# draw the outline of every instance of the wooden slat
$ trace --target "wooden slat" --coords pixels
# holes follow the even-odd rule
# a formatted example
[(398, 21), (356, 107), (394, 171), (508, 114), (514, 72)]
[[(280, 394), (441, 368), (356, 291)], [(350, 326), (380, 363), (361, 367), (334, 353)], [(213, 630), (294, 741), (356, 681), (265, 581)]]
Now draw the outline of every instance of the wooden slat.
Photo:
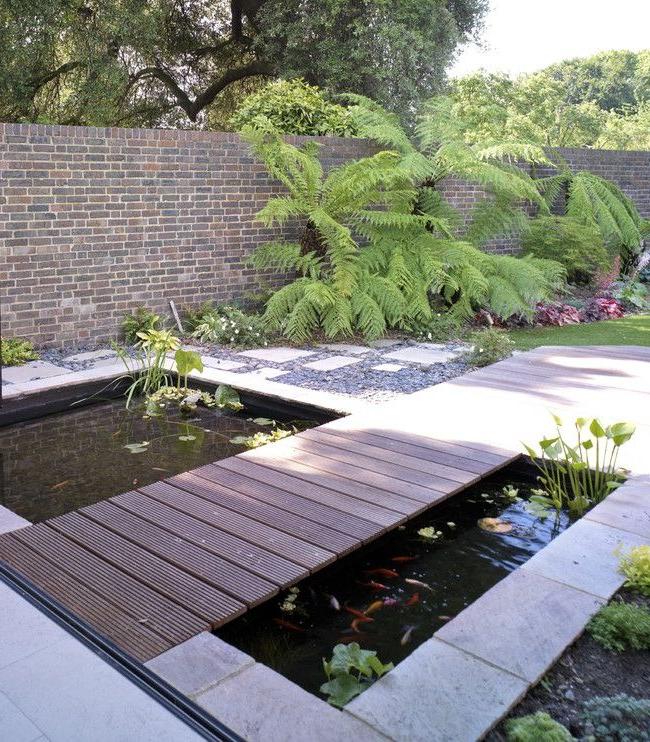
[(299, 477), (288, 474), (286, 469), (278, 468), (245, 459), (242, 455), (233, 457), (216, 462), (217, 466), (240, 473), (262, 482), (271, 484), (298, 495), (328, 505), (341, 511), (375, 523), (378, 535), (386, 531), (388, 527), (402, 523), (406, 520), (406, 516), (377, 505), (371, 501), (359, 499), (320, 485), (313, 481), (309, 482)]
[(308, 575), (308, 570), (304, 567), (232, 534), (227, 531), (211, 526), (140, 493), (127, 493), (109, 500), (115, 505), (153, 523), (177, 536), (235, 562), (246, 569), (282, 587), (294, 583)]
[(280, 508), (270, 505), (262, 500), (232, 490), (224, 486), (220, 482), (203, 478), (194, 471), (171, 477), (167, 482), (211, 502), (235, 511), (292, 535), (302, 540), (316, 545), (338, 557), (348, 553), (359, 545), (359, 541), (344, 534)]
[[(215, 618), (223, 614), (225, 609), (229, 613), (233, 610), (243, 610), (243, 605), (239, 607), (222, 592), (209, 583), (184, 570), (94, 522), (80, 513), (73, 512), (48, 521), (49, 525), (62, 533), (72, 540), (145, 583), (156, 587), (163, 594), (182, 605), (189, 605), (191, 609), (213, 627)], [(260, 601), (275, 590), (271, 583), (264, 582), (265, 589), (260, 592)]]
[(45, 559), (9, 533), (0, 537), (0, 558), (72, 611), (95, 627), (102, 634), (120, 646), (127, 648), (130, 654), (144, 662), (171, 648), (172, 644), (122, 611), (120, 607), (105, 600), (51, 562)]
[(71, 541), (48, 525), (38, 524), (26, 529), (20, 529), (14, 533), (16, 538), (50, 561), (58, 565), (61, 569), (108, 601), (117, 603), (124, 612), (174, 644), (180, 643), (200, 632), (210, 628), (208, 623), (164, 596)]
[(209, 583), (222, 593), (219, 612), (215, 614), (214, 622), (228, 619), (229, 611), (243, 613), (244, 605), (253, 606), (277, 592), (277, 585), (219, 556), (214, 551), (193, 543), (155, 524), (109, 502), (105, 501), (84, 509), (80, 512), (86, 517), (124, 537), (133, 541), (158, 556), (187, 571), (194, 576)]
[(335, 554), (250, 518), (206, 500), (167, 482), (158, 482), (141, 488), (140, 492), (210, 526), (217, 527), (229, 533), (254, 543), (272, 553), (284, 556), (294, 562), (311, 570), (335, 560)]
[[(277, 507), (302, 516), (346, 535), (355, 542), (362, 542), (375, 537), (377, 526), (369, 521), (361, 519), (314, 500), (299, 496), (218, 465), (217, 461), (194, 470), (194, 474), (226, 486), (233, 490), (253, 497), (258, 501), (267, 502)], [(238, 460), (233, 457), (232, 461)]]

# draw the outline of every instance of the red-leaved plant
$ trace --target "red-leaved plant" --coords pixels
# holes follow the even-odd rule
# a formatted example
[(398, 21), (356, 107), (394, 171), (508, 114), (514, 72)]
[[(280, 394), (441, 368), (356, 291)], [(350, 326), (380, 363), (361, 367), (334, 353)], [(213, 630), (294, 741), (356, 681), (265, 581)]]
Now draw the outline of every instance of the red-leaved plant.
[(619, 318), (624, 316), (623, 305), (617, 300), (610, 297), (599, 297), (590, 299), (585, 306), (582, 311), (583, 320), (588, 322), (595, 321)]
[(560, 326), (572, 324), (577, 324), (581, 322), (581, 317), (579, 311), (574, 307), (570, 305), (557, 302), (551, 302), (547, 303), (538, 303), (536, 307), (534, 320), (535, 324), (545, 326), (551, 325)]

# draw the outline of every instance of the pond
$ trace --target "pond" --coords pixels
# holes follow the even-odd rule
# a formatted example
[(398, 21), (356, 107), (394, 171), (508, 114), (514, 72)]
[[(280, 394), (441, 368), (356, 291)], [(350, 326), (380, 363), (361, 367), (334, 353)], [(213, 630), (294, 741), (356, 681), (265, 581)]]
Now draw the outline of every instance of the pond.
[[(518, 566), (524, 563), (570, 524), (564, 513), (540, 517), (526, 500), (536, 483), (531, 469), (510, 467), (469, 489), (298, 585), (298, 593), (286, 593), (216, 632), (221, 637), (316, 695), (325, 680), (321, 658), (329, 659), (335, 644), (356, 641), (365, 649), (377, 650), (380, 661), (398, 663), (444, 624)], [(280, 607), (287, 597), (295, 607), (286, 611)], [(422, 528), (427, 535), (433, 533), (434, 539), (421, 536)]]
[[(47, 416), (37, 420), (0, 428), (0, 504), (33, 522), (39, 522), (220, 459), (234, 455), (246, 449), (245, 445), (230, 442), (234, 438), (270, 430), (267, 419), (257, 417), (254, 408), (236, 412), (199, 407), (187, 418), (179, 414), (162, 417), (144, 417), (142, 408), (126, 410), (124, 400), (118, 399)], [(293, 426), (303, 429), (316, 423), (282, 418), (278, 422), (284, 429)], [(144, 448), (126, 446), (148, 441)]]

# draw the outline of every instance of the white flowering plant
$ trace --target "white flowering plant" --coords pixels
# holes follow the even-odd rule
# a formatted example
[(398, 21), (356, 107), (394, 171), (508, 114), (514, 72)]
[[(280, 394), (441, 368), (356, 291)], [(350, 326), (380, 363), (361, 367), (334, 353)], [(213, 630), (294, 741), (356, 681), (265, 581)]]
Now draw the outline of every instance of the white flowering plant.
[(235, 347), (262, 347), (268, 345), (268, 336), (263, 319), (256, 315), (250, 315), (233, 306), (226, 305), (219, 307), (204, 306), (199, 314), (192, 316), (192, 336), (203, 342), (210, 342)]

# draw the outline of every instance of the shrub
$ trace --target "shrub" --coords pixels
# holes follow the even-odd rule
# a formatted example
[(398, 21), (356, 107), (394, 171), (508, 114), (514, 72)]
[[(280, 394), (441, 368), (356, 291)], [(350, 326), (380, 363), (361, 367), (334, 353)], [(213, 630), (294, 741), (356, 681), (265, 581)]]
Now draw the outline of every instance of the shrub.
[(405, 330), (419, 340), (425, 342), (434, 342), (443, 343), (461, 337), (463, 333), (463, 327), (462, 322), (457, 316), (450, 312), (446, 311), (436, 313), (432, 318), (427, 321), (417, 321), (405, 323)]
[(266, 128), (270, 125), (281, 134), (300, 135), (324, 135), (353, 136), (357, 130), (346, 107), (328, 101), (318, 87), (310, 85), (301, 79), (272, 81), (264, 87), (246, 98), (231, 119), (231, 124), (237, 131), (249, 125), (261, 125)]
[(611, 266), (612, 261), (606, 249), (599, 229), (593, 225), (580, 223), (569, 217), (555, 216), (540, 216), (530, 222), (522, 237), (522, 246), (525, 254), (530, 254), (540, 258), (551, 259), (561, 263), (566, 269), (569, 282), (579, 284), (588, 284), (592, 282), (599, 271), (603, 271)]
[(585, 321), (589, 322), (606, 320), (620, 318), (624, 316), (623, 306), (617, 299), (606, 297), (591, 298), (585, 305), (582, 311), (582, 316)]
[(624, 694), (615, 696), (593, 698), (585, 703), (581, 718), (588, 736), (587, 739), (602, 740), (617, 742), (647, 742), (650, 722), (650, 699), (637, 699)]
[(138, 343), (138, 332), (147, 333), (153, 330), (159, 330), (163, 327), (160, 316), (147, 309), (146, 307), (138, 307), (133, 313), (125, 315), (121, 323), (121, 327), (124, 338), (127, 343)]
[(539, 711), (534, 714), (508, 720), (505, 724), (507, 738), (508, 742), (569, 742), (574, 739), (565, 726), (552, 719), (548, 713)]
[(486, 366), (508, 357), (511, 355), (514, 348), (514, 343), (506, 332), (492, 328), (472, 333), (468, 339), (473, 347), (462, 357), (468, 364), (479, 367)]
[(637, 650), (650, 649), (650, 612), (647, 608), (630, 603), (614, 602), (602, 608), (592, 619), (587, 626), (588, 633), (602, 646), (616, 652), (620, 652), (626, 649), (632, 649)]
[(637, 591), (646, 596), (650, 597), (650, 545), (644, 545), (633, 548), (628, 555), (622, 555), (620, 562), (620, 569), (627, 578), (625, 585)]
[(538, 303), (535, 312), (534, 323), (538, 325), (547, 326), (552, 325), (557, 326), (561, 326), (580, 323), (581, 319), (580, 313), (578, 309), (568, 304), (564, 304), (559, 302), (551, 302), (547, 303)]
[(226, 305), (219, 308), (207, 307), (202, 314), (193, 318), (194, 328), (191, 335), (203, 342), (212, 342), (235, 347), (268, 345), (268, 337), (263, 319), (255, 315), (248, 315), (238, 308)]
[(629, 311), (642, 310), (646, 310), (650, 304), (650, 294), (645, 284), (637, 280), (625, 280), (627, 281), (614, 282), (611, 286), (611, 291), (613, 298), (620, 302), (623, 308)]
[(13, 366), (22, 365), (29, 361), (38, 360), (39, 355), (34, 349), (33, 345), (30, 341), (19, 338), (0, 338), (0, 364), (3, 366)]

